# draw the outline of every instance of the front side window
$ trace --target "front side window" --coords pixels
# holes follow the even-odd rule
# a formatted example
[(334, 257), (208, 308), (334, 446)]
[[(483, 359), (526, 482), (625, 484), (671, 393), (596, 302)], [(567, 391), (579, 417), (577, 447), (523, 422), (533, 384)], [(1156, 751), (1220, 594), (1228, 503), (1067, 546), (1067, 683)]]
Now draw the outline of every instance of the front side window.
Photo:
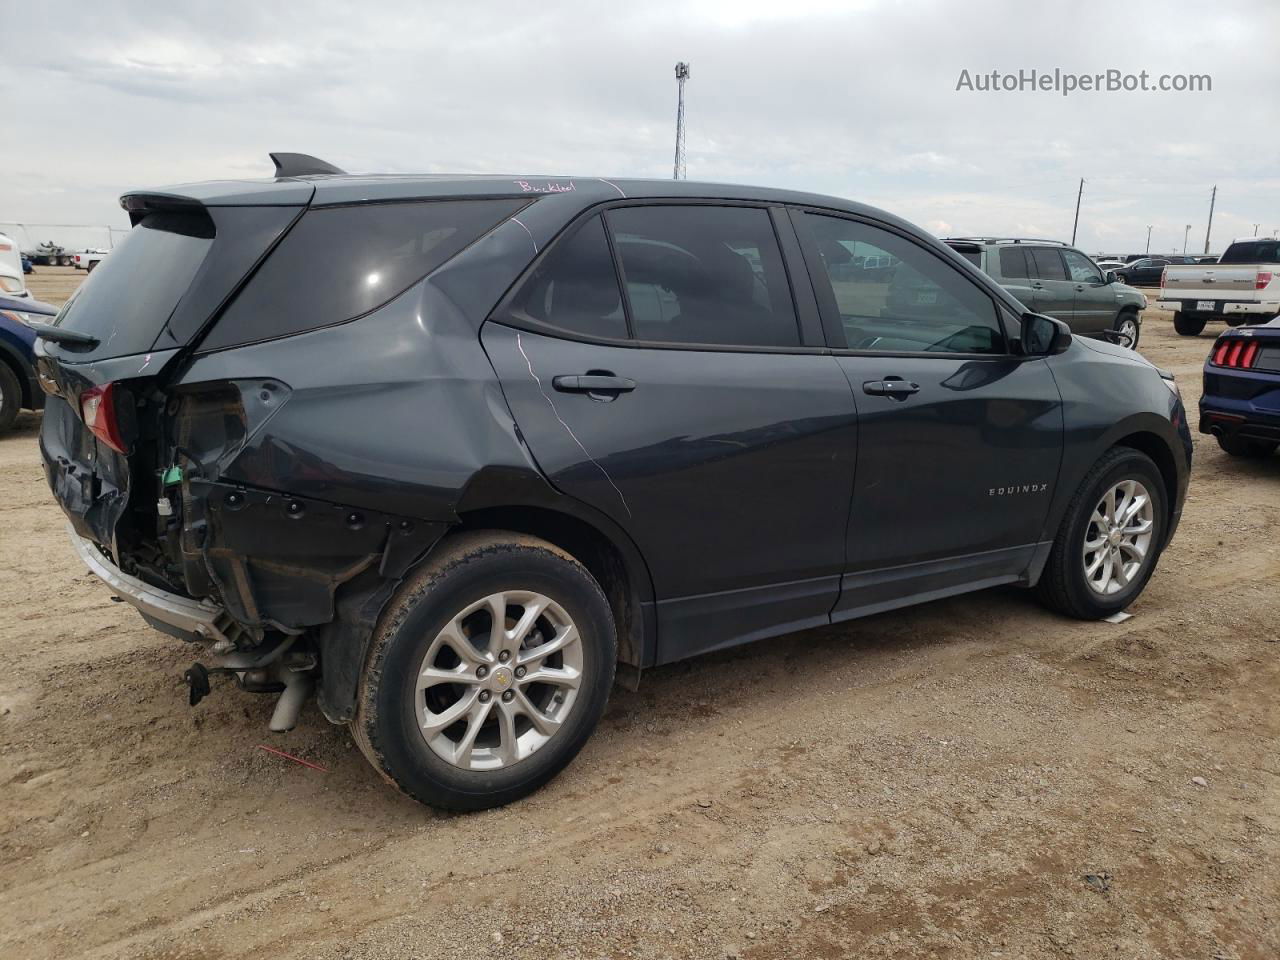
[(1068, 249), (1062, 251), (1071, 280), (1081, 283), (1101, 283), (1102, 277), (1096, 265), (1084, 255), (1077, 251)]
[(799, 345), (800, 339), (789, 283), (768, 211), (759, 208), (692, 205), (619, 207), (606, 214), (625, 282), (634, 335), (638, 340), (694, 344), (778, 347)]
[(856, 221), (809, 212), (804, 218), (814, 240), (838, 310), (845, 341), (831, 346), (860, 350), (893, 352), (1004, 353), (1004, 341), (993, 300), (970, 280), (940, 258), (896, 234)]
[(521, 288), (513, 304), (514, 311), (534, 320), (570, 332), (608, 339), (625, 339), (628, 333), (617, 276), (600, 215), (595, 215), (565, 240), (556, 244)]

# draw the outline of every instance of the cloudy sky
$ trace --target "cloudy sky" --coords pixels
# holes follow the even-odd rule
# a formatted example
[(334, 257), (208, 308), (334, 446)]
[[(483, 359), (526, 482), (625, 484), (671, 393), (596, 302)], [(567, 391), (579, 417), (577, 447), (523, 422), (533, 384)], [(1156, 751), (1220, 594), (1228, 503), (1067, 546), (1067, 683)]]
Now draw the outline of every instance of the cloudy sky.
[[(214, 178), (269, 176), (268, 150), (310, 152), (355, 172), (505, 172), (670, 177), (678, 60), (688, 60), (688, 177), (791, 187), (840, 195), (884, 207), (941, 234), (997, 233), (1070, 239), (1078, 178), (1086, 178), (1078, 241), (1090, 251), (1142, 251), (1152, 224), (1152, 250), (1181, 250), (1185, 226), (1192, 224), (1190, 250), (1203, 249), (1210, 188), (1218, 184), (1214, 240), (1280, 229), (1279, 4), (1272, 2), (926, 2), (763, 0), (608, 3), (407, 2), (385, 3), (52, 3), (0, 0), (0, 77), (11, 139), (0, 167), (0, 221), (128, 225), (115, 200), (128, 187)], [(1054, 71), (1211, 75), (1212, 92), (957, 92), (960, 75)]]

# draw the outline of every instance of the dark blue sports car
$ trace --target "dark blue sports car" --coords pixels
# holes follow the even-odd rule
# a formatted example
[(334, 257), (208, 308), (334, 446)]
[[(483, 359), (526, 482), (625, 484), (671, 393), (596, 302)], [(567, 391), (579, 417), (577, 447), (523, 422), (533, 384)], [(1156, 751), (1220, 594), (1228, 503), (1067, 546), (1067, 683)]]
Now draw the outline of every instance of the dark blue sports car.
[(1200, 432), (1214, 435), (1223, 450), (1233, 456), (1260, 458), (1270, 456), (1280, 445), (1280, 316), (1265, 324), (1226, 330), (1217, 340), (1204, 366), (1204, 388), (1200, 403)]
[(20, 409), (39, 409), (43, 408), (45, 393), (39, 388), (35, 373), (32, 347), (37, 335), (28, 324), (33, 321), (48, 323), (57, 314), (58, 308), (50, 304), (29, 298), (0, 297), (0, 434), (4, 433), (13, 423)]

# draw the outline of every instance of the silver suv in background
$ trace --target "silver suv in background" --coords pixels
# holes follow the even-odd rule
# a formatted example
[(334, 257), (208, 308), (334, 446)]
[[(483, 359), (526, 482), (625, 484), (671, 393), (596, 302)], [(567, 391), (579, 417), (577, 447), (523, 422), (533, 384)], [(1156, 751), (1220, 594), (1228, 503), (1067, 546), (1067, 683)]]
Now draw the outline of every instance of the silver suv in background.
[(1141, 311), (1147, 307), (1147, 299), (1141, 292), (1118, 281), (1114, 272), (1102, 270), (1092, 259), (1077, 249), (1057, 241), (1019, 238), (946, 238), (942, 241), (998, 282), (1030, 310), (1062, 320), (1077, 334), (1112, 339), (1131, 348), (1136, 348), (1141, 332)]

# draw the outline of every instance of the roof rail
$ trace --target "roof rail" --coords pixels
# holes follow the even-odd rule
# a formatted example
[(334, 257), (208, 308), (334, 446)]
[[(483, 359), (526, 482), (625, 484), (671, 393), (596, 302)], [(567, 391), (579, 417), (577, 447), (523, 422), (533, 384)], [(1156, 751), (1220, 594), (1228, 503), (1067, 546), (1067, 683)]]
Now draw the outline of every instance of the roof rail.
[(313, 156), (297, 153), (273, 152), (269, 154), (275, 166), (275, 178), (285, 178), (318, 175), (345, 175), (346, 171)]
[(1036, 238), (979, 237), (948, 237), (940, 239), (944, 241), (958, 241), (1019, 244), (1024, 243), (1040, 243), (1058, 245), (1066, 247), (1068, 243), (1059, 240)]

